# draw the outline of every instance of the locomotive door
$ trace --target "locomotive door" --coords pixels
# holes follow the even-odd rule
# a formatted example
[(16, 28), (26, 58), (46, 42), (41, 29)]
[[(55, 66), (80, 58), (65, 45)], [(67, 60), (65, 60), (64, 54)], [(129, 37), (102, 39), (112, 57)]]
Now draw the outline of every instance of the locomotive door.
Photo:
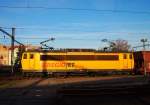
[(35, 63), (34, 54), (29, 54), (29, 66), (30, 70), (34, 70), (35, 68)]
[(127, 54), (123, 54), (123, 69), (128, 69), (128, 63)]

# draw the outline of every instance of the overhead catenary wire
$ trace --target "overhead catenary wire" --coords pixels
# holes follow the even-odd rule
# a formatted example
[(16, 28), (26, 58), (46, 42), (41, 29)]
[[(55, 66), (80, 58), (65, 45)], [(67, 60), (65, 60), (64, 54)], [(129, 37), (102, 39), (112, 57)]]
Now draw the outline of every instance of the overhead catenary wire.
[[(14, 42), (19, 43), (17, 44), (24, 45), (22, 43), (14, 39), (15, 38), (11, 36), (14, 36), (10, 34), (4, 30), (0, 27), (0, 31), (5, 34), (11, 38), (13, 38)], [(12, 29), (15, 30), (15, 28)]]
[[(149, 32), (125, 32), (113, 31), (115, 32), (111, 31), (91, 31), (93, 30), (87, 31), (82, 31), (78, 30), (80, 31), (76, 30), (74, 31), (78, 32), (82, 32), (80, 33), (86, 32), (90, 32), (88, 33), (92, 32), (90, 33), (95, 32), (98, 34), (132, 34), (130, 35), (137, 34), (150, 34), (150, 30)], [(22, 30), (26, 30), (24, 31), (29, 30), (33, 30), (31, 31), (36, 30), (37, 31), (38, 29), (38, 32), (42, 32), (46, 30), (50, 30), (52, 28), (46, 27), (41, 28), (43, 27), (15, 27), (15, 29)], [(11, 29), (11, 27), (0, 27), (0, 28), (7, 29)], [(71, 31), (71, 32), (75, 30), (66, 30), (64, 31), (66, 32), (70, 32)], [(60, 28), (57, 28), (58, 31)]]
[(66, 7), (62, 8), (52, 7), (38, 6), (29, 6), (31, 5), (23, 6), (12, 6), (4, 5), (0, 5), (0, 8), (6, 8), (10, 9), (8, 8), (13, 9), (39, 9), (54, 10), (64, 10), (79, 11), (87, 11), (96, 12), (100, 12), (115, 13), (123, 13), (138, 14), (146, 14), (150, 15), (150, 11), (141, 11), (127, 10), (119, 10), (115, 9), (117, 10), (109, 9), (95, 9), (81, 8), (74, 8)]
[[(89, 40), (93, 39), (91, 40), (98, 40), (103, 38), (94, 37), (96, 38), (89, 38), (91, 37), (87, 38), (82, 38), (68, 37), (57, 37), (57, 39), (71, 40), (87, 40), (85, 39)], [(49, 39), (49, 37), (16, 37), (16, 39), (36, 39), (34, 40), (39, 39)], [(0, 37), (0, 39), (1, 39), (10, 39), (5, 37), (5, 38), (4, 37)], [(130, 40), (132, 41), (131, 38)], [(134, 38), (133, 40), (135, 40)], [(117, 39), (116, 38), (116, 40), (117, 40)], [(138, 39), (137, 38), (137, 40), (138, 40)]]
[[(97, 38), (93, 39), (95, 38), (89, 39), (91, 38), (85, 39), (87, 38), (57, 38), (57, 40), (101, 40)], [(16, 39), (22, 40), (27, 39), (36, 40), (49, 39), (47, 38), (37, 38), (23, 37), (16, 37)], [(6, 39), (10, 39), (8, 38), (4, 38)], [(1, 39), (5, 39), (3, 38), (0, 38)]]

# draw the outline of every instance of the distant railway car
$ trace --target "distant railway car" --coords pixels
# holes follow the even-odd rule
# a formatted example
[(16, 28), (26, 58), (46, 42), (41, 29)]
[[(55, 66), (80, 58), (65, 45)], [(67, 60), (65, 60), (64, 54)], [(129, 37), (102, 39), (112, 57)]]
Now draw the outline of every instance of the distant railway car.
[(134, 60), (135, 64), (135, 72), (138, 73), (144, 74), (144, 72), (149, 73), (150, 73), (150, 51), (137, 51), (139, 52), (134, 52), (134, 58), (135, 62)]
[(22, 62), (22, 70), (24, 73), (43, 72), (51, 73), (62, 72), (77, 72), (81, 71), (86, 72), (99, 72), (106, 71), (104, 72), (111, 71), (117, 71), (132, 72), (134, 65), (133, 54), (128, 52), (126, 53), (119, 53), (101, 52), (92, 51), (87, 52), (83, 52), (81, 51), (77, 52), (73, 51), (74, 52), (64, 51), (33, 51), (35, 52), (30, 51), (28, 52), (24, 52), (23, 54), (21, 64)]

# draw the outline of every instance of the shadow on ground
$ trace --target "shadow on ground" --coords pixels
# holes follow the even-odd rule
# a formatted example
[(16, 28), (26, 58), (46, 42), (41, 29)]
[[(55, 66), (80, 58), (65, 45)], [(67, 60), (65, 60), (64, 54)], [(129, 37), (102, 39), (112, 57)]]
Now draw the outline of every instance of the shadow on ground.
[[(84, 78), (79, 78), (76, 80), (77, 78), (43, 78), (37, 79), (32, 83), (29, 85), (25, 87), (20, 88), (18, 87), (12, 88), (10, 87), (6, 89), (0, 90), (0, 105), (35, 105), (33, 104), (40, 105), (150, 105), (149, 99), (150, 97), (149, 92), (150, 94), (150, 85), (141, 77), (136, 78), (134, 77), (125, 77), (115, 78), (105, 79), (98, 79), (98, 80), (86, 78), (82, 77)], [(26, 81), (30, 81), (30, 78), (29, 80)]]

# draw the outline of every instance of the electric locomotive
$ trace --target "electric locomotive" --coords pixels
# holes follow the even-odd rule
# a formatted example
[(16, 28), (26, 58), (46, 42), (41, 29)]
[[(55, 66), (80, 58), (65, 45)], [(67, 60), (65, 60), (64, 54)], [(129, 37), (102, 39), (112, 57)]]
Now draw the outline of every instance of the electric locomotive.
[(58, 51), (53, 50), (49, 51), (28, 51), (23, 53), (22, 56), (21, 65), (22, 63), (22, 72), (25, 73), (46, 73), (50, 74), (55, 73), (64, 73), (83, 72), (87, 73), (110, 72), (125, 72), (132, 73), (134, 68), (134, 62), (133, 53), (129, 52), (109, 52), (89, 51), (81, 51), (83, 50), (77, 51), (74, 50), (70, 51), (66, 51), (68, 50), (62, 51)]

